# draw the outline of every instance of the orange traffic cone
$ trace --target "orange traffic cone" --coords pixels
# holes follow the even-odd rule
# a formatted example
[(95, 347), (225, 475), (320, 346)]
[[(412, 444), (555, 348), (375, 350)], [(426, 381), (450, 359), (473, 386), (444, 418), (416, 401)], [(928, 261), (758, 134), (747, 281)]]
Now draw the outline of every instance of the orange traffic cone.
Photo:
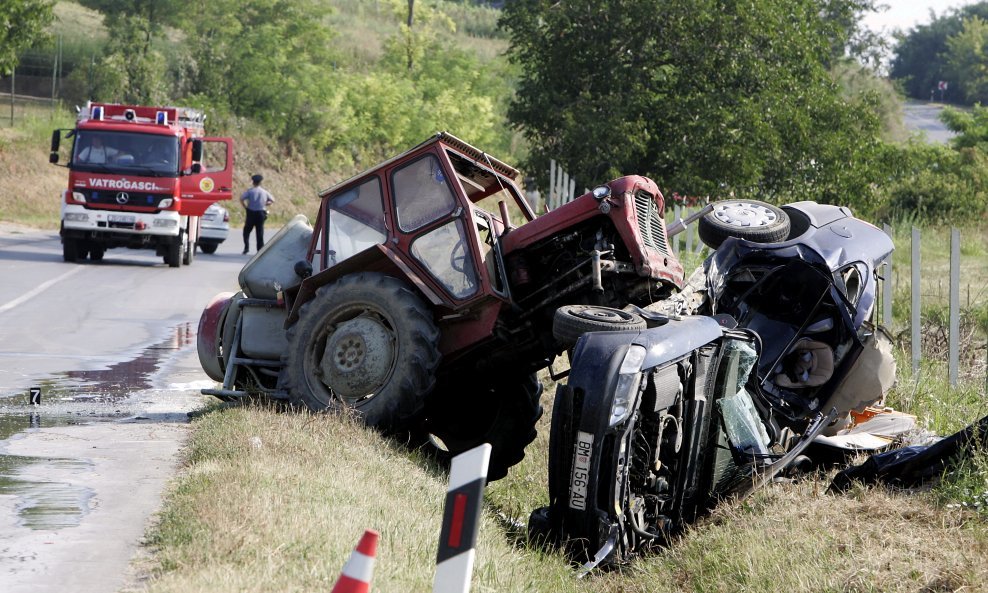
[(355, 549), (344, 566), (341, 574), (330, 593), (369, 593), (379, 533), (371, 529), (367, 529), (364, 533)]

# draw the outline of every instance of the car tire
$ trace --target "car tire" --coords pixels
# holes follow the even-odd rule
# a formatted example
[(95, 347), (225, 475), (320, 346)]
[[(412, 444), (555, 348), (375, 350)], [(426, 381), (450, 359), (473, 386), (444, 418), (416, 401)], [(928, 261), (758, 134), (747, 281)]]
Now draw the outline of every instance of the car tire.
[(698, 235), (701, 241), (712, 249), (716, 249), (728, 238), (733, 237), (759, 243), (771, 243), (786, 240), (790, 230), (790, 221), (788, 216), (782, 209), (764, 202), (753, 200), (727, 200), (714, 203), (712, 210), (700, 218), (698, 225)]
[[(428, 399), (425, 414), (424, 431), (431, 442), (426, 445), (429, 452), (443, 465), (448, 464), (453, 456), (488, 442), (492, 447), (486, 481), (491, 482), (505, 477), (509, 469), (524, 460), (525, 448), (537, 437), (536, 424), (543, 414), (540, 398), (544, 388), (535, 373), (506, 377), (483, 386), (468, 378), (445, 378)], [(471, 385), (468, 391), (464, 389), (464, 385)], [(435, 442), (433, 438), (438, 438), (442, 444)]]
[(287, 331), (288, 349), (284, 357), (286, 382), (291, 402), (314, 411), (350, 409), (367, 425), (388, 432), (404, 429), (420, 416), (427, 394), (434, 388), (440, 357), (438, 345), (440, 335), (430, 311), (415, 292), (405, 282), (379, 273), (366, 272), (348, 275), (318, 289), (315, 296), (300, 308), (298, 320)]
[(557, 342), (565, 348), (571, 348), (583, 333), (598, 331), (625, 331), (644, 330), (647, 326), (646, 321), (639, 315), (622, 310), (608, 307), (585, 305), (566, 305), (558, 308), (554, 314), (553, 325), (553, 335)]

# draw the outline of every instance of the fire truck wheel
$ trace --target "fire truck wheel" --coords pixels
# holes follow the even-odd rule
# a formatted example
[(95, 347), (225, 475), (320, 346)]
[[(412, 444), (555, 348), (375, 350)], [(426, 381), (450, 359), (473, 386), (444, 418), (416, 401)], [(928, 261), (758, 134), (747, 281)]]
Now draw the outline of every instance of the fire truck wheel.
[(181, 266), (182, 262), (182, 251), (184, 242), (184, 238), (180, 236), (178, 239), (167, 245), (167, 252), (164, 257), (164, 261), (169, 267), (176, 268)]
[(565, 305), (556, 310), (553, 322), (553, 335), (557, 342), (565, 348), (572, 347), (583, 333), (595, 331), (617, 331), (640, 330), (646, 329), (646, 322), (639, 315), (622, 310), (608, 307), (585, 305)]
[(432, 314), (416, 293), (403, 281), (378, 273), (367, 272), (348, 275), (318, 289), (314, 297), (300, 308), (299, 319), (287, 332), (288, 349), (284, 358), (286, 382), (291, 401), (315, 411), (351, 409), (367, 425), (388, 432), (404, 429), (422, 410), (426, 396), (434, 387), (436, 370), (440, 361), (438, 346), (440, 333), (433, 321)]
[(100, 261), (103, 259), (105, 252), (105, 246), (95, 244), (91, 244), (89, 248), (89, 258), (93, 261)]
[(182, 263), (185, 265), (191, 265), (195, 258), (195, 244), (187, 239), (184, 243), (184, 251)]
[(216, 252), (218, 245), (211, 243), (201, 243), (198, 245), (204, 254), (212, 254)]
[[(492, 446), (487, 478), (488, 482), (504, 478), (509, 468), (523, 461), (525, 448), (537, 437), (536, 424), (544, 412), (540, 402), (543, 387), (535, 373), (523, 375), (511, 375), (484, 386), (467, 377), (444, 379), (427, 401), (422, 437), (412, 439), (412, 443), (422, 447), (422, 451), (433, 456), (442, 464), (448, 464), (452, 457), (486, 442)], [(470, 385), (470, 394), (464, 393), (464, 385)]]
[(69, 238), (63, 238), (63, 261), (71, 263), (78, 262), (79, 256), (80, 240)]
[(785, 240), (790, 230), (790, 221), (788, 216), (783, 210), (770, 204), (754, 200), (728, 200), (715, 203), (712, 211), (701, 217), (698, 223), (698, 235), (702, 242), (715, 250), (726, 238), (733, 237), (759, 243), (770, 243)]

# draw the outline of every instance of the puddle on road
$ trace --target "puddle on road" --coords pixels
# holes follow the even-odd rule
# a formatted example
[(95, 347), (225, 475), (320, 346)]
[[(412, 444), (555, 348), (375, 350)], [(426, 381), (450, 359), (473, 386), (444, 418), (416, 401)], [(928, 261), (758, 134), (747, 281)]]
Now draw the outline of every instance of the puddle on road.
[[(0, 399), (0, 449), (4, 441), (19, 434), (45, 428), (118, 420), (136, 414), (136, 403), (125, 401), (135, 392), (152, 388), (151, 378), (158, 370), (163, 359), (177, 350), (194, 342), (195, 330), (191, 323), (184, 323), (175, 328), (170, 338), (146, 349), (134, 359), (116, 364), (101, 370), (71, 371), (36, 384), (41, 390), (41, 405), (32, 405), (29, 393)], [(91, 500), (95, 493), (91, 489), (73, 483), (72, 477), (91, 471), (93, 464), (89, 460), (0, 455), (0, 497), (14, 497), (14, 510), (21, 526), (36, 530), (53, 530), (75, 527), (89, 511)]]

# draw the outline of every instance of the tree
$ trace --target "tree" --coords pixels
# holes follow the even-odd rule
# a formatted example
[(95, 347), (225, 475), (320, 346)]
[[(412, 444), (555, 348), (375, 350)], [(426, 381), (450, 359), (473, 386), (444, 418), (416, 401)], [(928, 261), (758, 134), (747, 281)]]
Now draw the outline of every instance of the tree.
[(833, 58), (832, 23), (821, 17), (821, 3), (811, 0), (571, 0), (565, 3), (542, 0), (516, 0), (506, 5), (502, 24), (510, 33), (509, 57), (522, 68), (517, 95), (508, 113), (533, 144), (529, 168), (545, 172), (550, 158), (555, 158), (586, 187), (620, 174), (639, 173), (655, 177), (664, 191), (688, 195), (742, 195), (773, 200), (793, 196), (845, 203), (849, 194), (862, 195), (868, 150), (875, 145), (879, 124), (868, 101), (846, 102), (826, 68)]
[(0, 0), (0, 75), (7, 75), (12, 72), (18, 61), (19, 52), (35, 43), (38, 39), (44, 36), (46, 27), (53, 19), (53, 2), (46, 0)]
[(170, 96), (168, 81), (169, 64), (164, 55), (155, 45), (155, 39), (164, 37), (167, 27), (177, 27), (182, 21), (186, 3), (179, 0), (79, 0), (82, 5), (100, 11), (109, 34), (107, 46), (100, 59), (95, 92), (96, 98), (139, 104), (164, 102)]
[(316, 0), (212, 0), (184, 16), (190, 54), (188, 70), (183, 77), (186, 83), (185, 93), (202, 99), (205, 103), (263, 123), (283, 142), (292, 142), (312, 135), (333, 115), (330, 111), (335, 77), (332, 32), (325, 23), (330, 11), (327, 3)]
[(902, 82), (907, 95), (917, 99), (930, 100), (932, 91), (936, 91), (939, 81), (957, 82), (947, 63), (949, 53), (947, 45), (948, 39), (959, 34), (963, 30), (965, 20), (975, 16), (988, 21), (988, 2), (981, 2), (949, 11), (938, 17), (931, 10), (932, 21), (926, 25), (921, 25), (898, 35), (894, 58), (891, 65), (890, 77)]
[(944, 58), (956, 86), (960, 89), (964, 102), (971, 104), (988, 101), (988, 22), (976, 16), (964, 20), (961, 31), (947, 39)]
[(881, 35), (872, 31), (862, 23), (866, 14), (878, 11), (886, 7), (879, 4), (879, 0), (822, 0), (821, 13), (825, 27), (829, 28), (831, 43), (831, 59), (836, 62), (845, 57), (851, 57), (876, 70), (879, 68), (888, 44)]

